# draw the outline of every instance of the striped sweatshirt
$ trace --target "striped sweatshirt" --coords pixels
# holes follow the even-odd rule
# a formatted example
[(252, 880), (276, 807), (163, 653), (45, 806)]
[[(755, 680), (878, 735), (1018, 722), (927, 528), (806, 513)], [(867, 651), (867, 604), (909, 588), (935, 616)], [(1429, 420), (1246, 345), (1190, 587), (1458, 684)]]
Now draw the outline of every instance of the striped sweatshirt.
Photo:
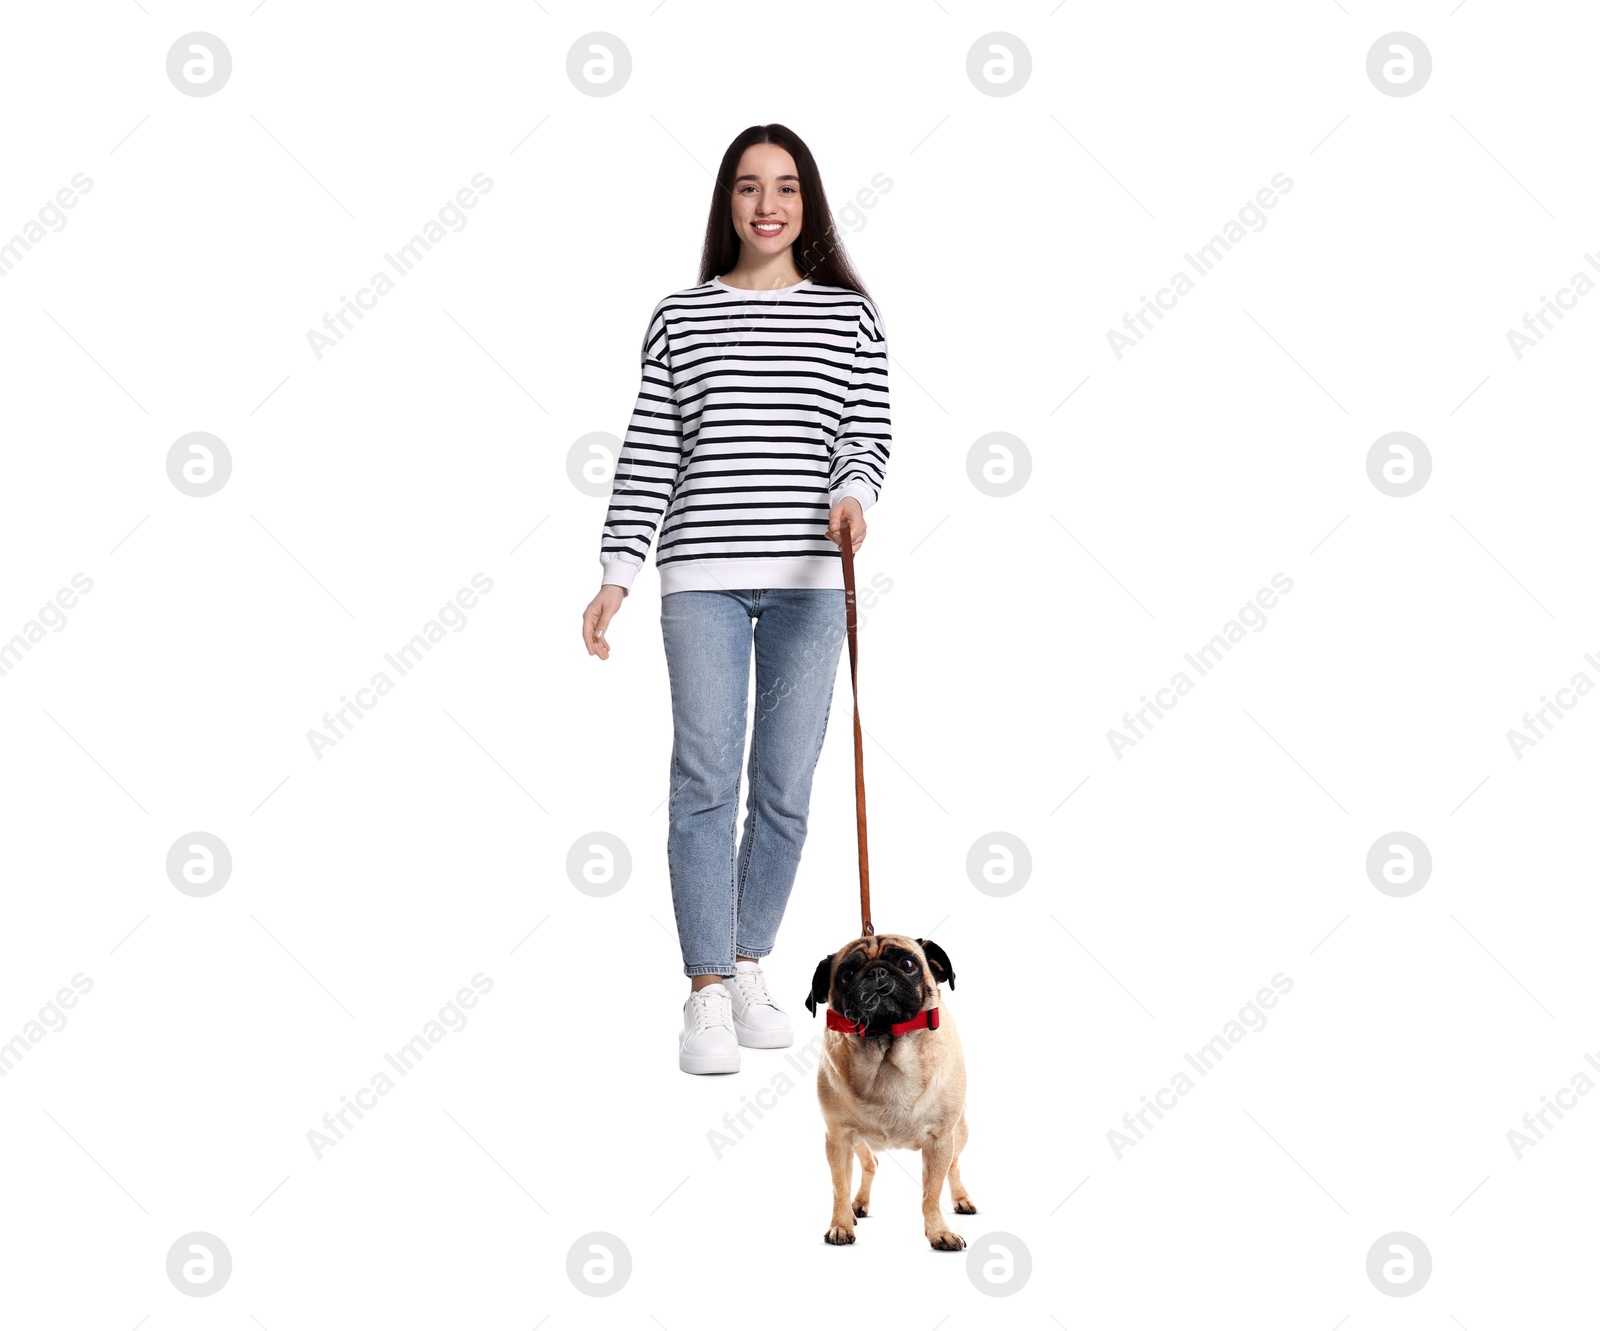
[(652, 312), (641, 347), (642, 383), (618, 461), (601, 540), (602, 583), (631, 587), (659, 524), (656, 562), (663, 596), (682, 590), (844, 586), (839, 548), (825, 536), (830, 508), (851, 496), (866, 510), (878, 499), (891, 447), (885, 340), (877, 310), (868, 298), (847, 288), (805, 280), (788, 287), (748, 292), (713, 279), (663, 297)]

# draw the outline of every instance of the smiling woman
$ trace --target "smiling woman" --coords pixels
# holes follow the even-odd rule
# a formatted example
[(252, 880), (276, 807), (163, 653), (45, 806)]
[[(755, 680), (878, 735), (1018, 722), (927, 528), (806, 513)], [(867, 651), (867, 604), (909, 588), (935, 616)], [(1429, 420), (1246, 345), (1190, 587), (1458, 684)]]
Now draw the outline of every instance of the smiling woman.
[[(781, 1048), (794, 1042), (788, 1017), (771, 999), (759, 961), (772, 952), (805, 844), (812, 778), (823, 743), (844, 634), (843, 540), (860, 550), (891, 450), (887, 351), (882, 317), (842, 252), (816, 163), (803, 140), (781, 124), (741, 132), (723, 154), (712, 196), (698, 281), (657, 301), (642, 337), (640, 390), (618, 460), (599, 549), (603, 585), (582, 616), (589, 654), (609, 659), (605, 630), (635, 582), (657, 528), (662, 627), (674, 725), (666, 859), (684, 969), (692, 984), (679, 1041), (679, 1069), (692, 1073), (737, 1072), (741, 1047)], [(734, 846), (753, 649), (759, 706), (751, 726), (750, 793), (742, 840)]]

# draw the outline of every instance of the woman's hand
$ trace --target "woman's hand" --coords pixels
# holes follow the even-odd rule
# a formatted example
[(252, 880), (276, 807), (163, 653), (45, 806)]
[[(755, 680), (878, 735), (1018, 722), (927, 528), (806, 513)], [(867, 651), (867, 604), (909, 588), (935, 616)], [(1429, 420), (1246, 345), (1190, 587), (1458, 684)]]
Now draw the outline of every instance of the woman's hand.
[(617, 584), (604, 584), (583, 614), (583, 639), (590, 655), (597, 655), (603, 660), (609, 659), (609, 646), (604, 636), (606, 628), (620, 607), (628, 591)]
[(826, 536), (837, 545), (842, 545), (844, 527), (848, 526), (853, 536), (852, 555), (858, 552), (864, 542), (866, 527), (863, 510), (858, 500), (853, 497), (846, 497), (831, 509)]

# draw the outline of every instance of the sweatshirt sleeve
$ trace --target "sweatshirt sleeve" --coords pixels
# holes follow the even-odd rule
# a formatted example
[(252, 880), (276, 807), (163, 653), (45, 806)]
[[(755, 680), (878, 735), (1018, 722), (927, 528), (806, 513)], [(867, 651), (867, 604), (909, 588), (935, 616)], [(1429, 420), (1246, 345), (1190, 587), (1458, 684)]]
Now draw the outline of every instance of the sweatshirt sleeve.
[(672, 379), (669, 341), (663, 300), (653, 311), (641, 347), (641, 385), (617, 463), (601, 541), (602, 583), (630, 588), (670, 498), (682, 454), (682, 418)]
[(878, 312), (872, 302), (864, 297), (845, 403), (830, 457), (829, 503), (831, 508), (847, 497), (856, 497), (864, 512), (876, 502), (883, 482), (891, 445), (886, 343)]

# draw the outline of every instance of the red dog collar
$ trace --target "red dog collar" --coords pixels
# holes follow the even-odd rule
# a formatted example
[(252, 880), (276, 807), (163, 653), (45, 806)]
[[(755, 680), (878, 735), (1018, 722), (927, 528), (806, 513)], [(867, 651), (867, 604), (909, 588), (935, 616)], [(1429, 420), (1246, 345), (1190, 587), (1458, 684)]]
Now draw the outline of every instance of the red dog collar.
[[(914, 1017), (906, 1021), (892, 1024), (887, 1031), (892, 1038), (920, 1029), (936, 1030), (939, 1026), (939, 1008), (923, 1009)], [(834, 1009), (829, 1008), (826, 1015), (827, 1030), (857, 1034), (864, 1037), (868, 1031), (865, 1023), (852, 1022)]]

